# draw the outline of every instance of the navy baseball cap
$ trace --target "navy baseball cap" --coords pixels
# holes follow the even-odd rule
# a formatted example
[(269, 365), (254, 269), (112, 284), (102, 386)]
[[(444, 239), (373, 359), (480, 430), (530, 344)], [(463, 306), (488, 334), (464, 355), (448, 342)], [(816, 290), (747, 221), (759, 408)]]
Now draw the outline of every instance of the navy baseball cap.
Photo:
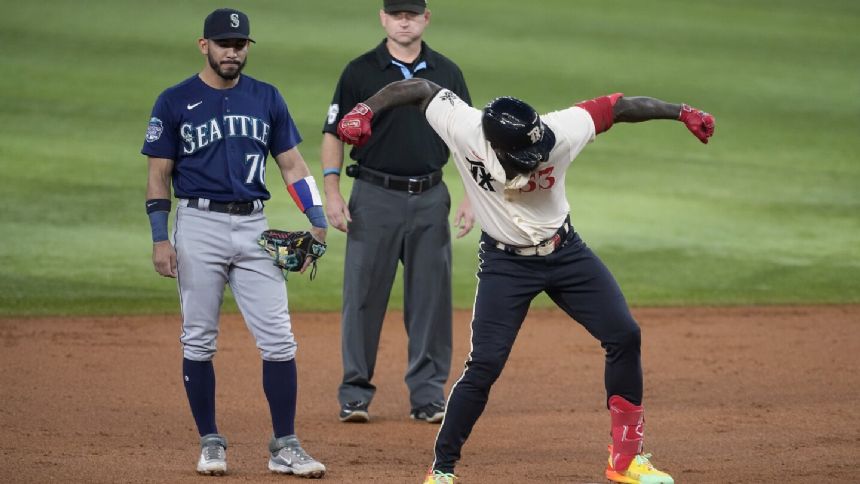
[(422, 14), (425, 12), (427, 3), (426, 0), (384, 0), (383, 4), (383, 8), (386, 13), (392, 13), (404, 11)]
[(203, 38), (212, 40), (237, 39), (245, 39), (254, 42), (250, 37), (250, 24), (247, 15), (235, 9), (223, 8), (214, 11), (207, 16), (204, 22)]

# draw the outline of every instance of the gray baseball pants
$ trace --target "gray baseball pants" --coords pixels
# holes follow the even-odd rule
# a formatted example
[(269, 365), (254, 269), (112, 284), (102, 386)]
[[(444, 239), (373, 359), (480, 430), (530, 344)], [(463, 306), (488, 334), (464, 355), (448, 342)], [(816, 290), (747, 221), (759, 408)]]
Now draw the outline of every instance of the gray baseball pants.
[(444, 401), (444, 387), (450, 371), (452, 344), (451, 250), (449, 221), (450, 197), (444, 182), (418, 195), (385, 188), (356, 179), (349, 200), (349, 208), (352, 218), (349, 228), (345, 258), (342, 321), (342, 352), (344, 373), (338, 396), (341, 405), (358, 400), (371, 403), (377, 388), (372, 384), (383, 320), (399, 262), (403, 263), (404, 305), (404, 323), (408, 339), (408, 361), (405, 376), (413, 409), (435, 401)]
[(268, 228), (262, 205), (250, 215), (234, 215), (208, 211), (204, 199), (200, 203), (203, 209), (187, 207), (187, 200), (180, 200), (176, 217), (174, 243), (177, 254), (178, 283), (183, 322), (181, 340), (184, 358), (195, 361), (208, 361), (214, 356), (219, 328), (219, 318), (225, 285), (229, 283), (238, 306), (264, 360), (271, 361), (286, 361), (295, 358), (296, 344), (291, 328), (285, 280), (282, 273), (265, 251), (256, 244), (259, 234)]

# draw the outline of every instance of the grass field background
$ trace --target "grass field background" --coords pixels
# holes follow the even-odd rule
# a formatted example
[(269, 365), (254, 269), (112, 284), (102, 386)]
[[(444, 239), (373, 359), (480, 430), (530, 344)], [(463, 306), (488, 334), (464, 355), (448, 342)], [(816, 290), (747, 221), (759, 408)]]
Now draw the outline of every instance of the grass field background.
[[(652, 96), (704, 108), (717, 116), (716, 136), (704, 147), (679, 124), (665, 121), (615, 127), (577, 157), (566, 179), (575, 227), (614, 272), (632, 305), (751, 304), (860, 302), (860, 3), (853, 1), (602, 1), (430, 0), (433, 18), (425, 39), (460, 64), (477, 106), (500, 94), (522, 97), (544, 112), (610, 92)], [(147, 164), (140, 151), (152, 103), (161, 91), (200, 70), (203, 61), (195, 46), (205, 15), (225, 2), (193, 1), (2, 2), (0, 37), (4, 48), (0, 100), (0, 315), (161, 313), (178, 311), (175, 282), (157, 276), (152, 268), (148, 223), (143, 208)], [(371, 48), (384, 37), (377, 19), (378, 0), (269, 1), (232, 2), (250, 16), (254, 39), (246, 73), (279, 86), (306, 141), (299, 147), (318, 178), (320, 131), (337, 78), (346, 62)], [(332, 229), (329, 249), (315, 281), (293, 275), (288, 283), (292, 310), (339, 310), (345, 237)], [(474, 294), (477, 231), (455, 242), (455, 305), (469, 308)], [(272, 227), (297, 228), (307, 226), (273, 170), (268, 170), (273, 199), (267, 209)], [(462, 197), (461, 183), (451, 168), (446, 179), (455, 199)], [(399, 280), (390, 307), (402, 306)]]

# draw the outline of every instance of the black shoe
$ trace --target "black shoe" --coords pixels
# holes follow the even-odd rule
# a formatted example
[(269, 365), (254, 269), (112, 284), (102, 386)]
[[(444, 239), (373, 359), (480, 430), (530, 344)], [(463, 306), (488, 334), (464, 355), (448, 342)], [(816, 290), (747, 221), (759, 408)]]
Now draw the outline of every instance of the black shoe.
[(370, 420), (368, 410), (369, 403), (359, 400), (342, 405), (339, 416), (340, 422), (349, 422), (362, 423), (367, 422)]
[(412, 419), (419, 420), (423, 420), (430, 423), (440, 423), (444, 418), (446, 409), (445, 408), (445, 401), (440, 401), (436, 402), (432, 402), (424, 406), (412, 410), (410, 415)]

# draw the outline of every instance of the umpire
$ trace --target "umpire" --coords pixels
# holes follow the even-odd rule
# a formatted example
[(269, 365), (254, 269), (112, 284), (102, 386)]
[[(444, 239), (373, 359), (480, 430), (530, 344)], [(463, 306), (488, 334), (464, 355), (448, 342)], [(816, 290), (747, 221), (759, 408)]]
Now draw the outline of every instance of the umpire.
[[(445, 412), (444, 391), (452, 360), (451, 241), (449, 222), (450, 197), (440, 171), (450, 155), (447, 147), (431, 128), (421, 112), (413, 107), (395, 108), (373, 119), (374, 137), (367, 145), (351, 149), (350, 157), (357, 162), (346, 169), (346, 174), (356, 178), (347, 206), (339, 190), (344, 148), (335, 131), (345, 109), (351, 108), (391, 82), (416, 77), (426, 78), (457, 93), (466, 103), (472, 103), (461, 70), (451, 60), (432, 50), (421, 38), (431, 16), (425, 0), (384, 0), (379, 16), (387, 37), (375, 48), (351, 61), (345, 68), (337, 85), (324, 127), (321, 155), (324, 172), (327, 214), (332, 225), (347, 234), (344, 274), (342, 329), (343, 379), (339, 389), (340, 420), (346, 422), (368, 422), (368, 408), (374, 396), (373, 377), (383, 319), (399, 261), (403, 264), (405, 326), (408, 337), (408, 368), (404, 377), (410, 393), (411, 417), (433, 423), (441, 421)], [(454, 216), (462, 237), (470, 230), (474, 219), (467, 199)]]

